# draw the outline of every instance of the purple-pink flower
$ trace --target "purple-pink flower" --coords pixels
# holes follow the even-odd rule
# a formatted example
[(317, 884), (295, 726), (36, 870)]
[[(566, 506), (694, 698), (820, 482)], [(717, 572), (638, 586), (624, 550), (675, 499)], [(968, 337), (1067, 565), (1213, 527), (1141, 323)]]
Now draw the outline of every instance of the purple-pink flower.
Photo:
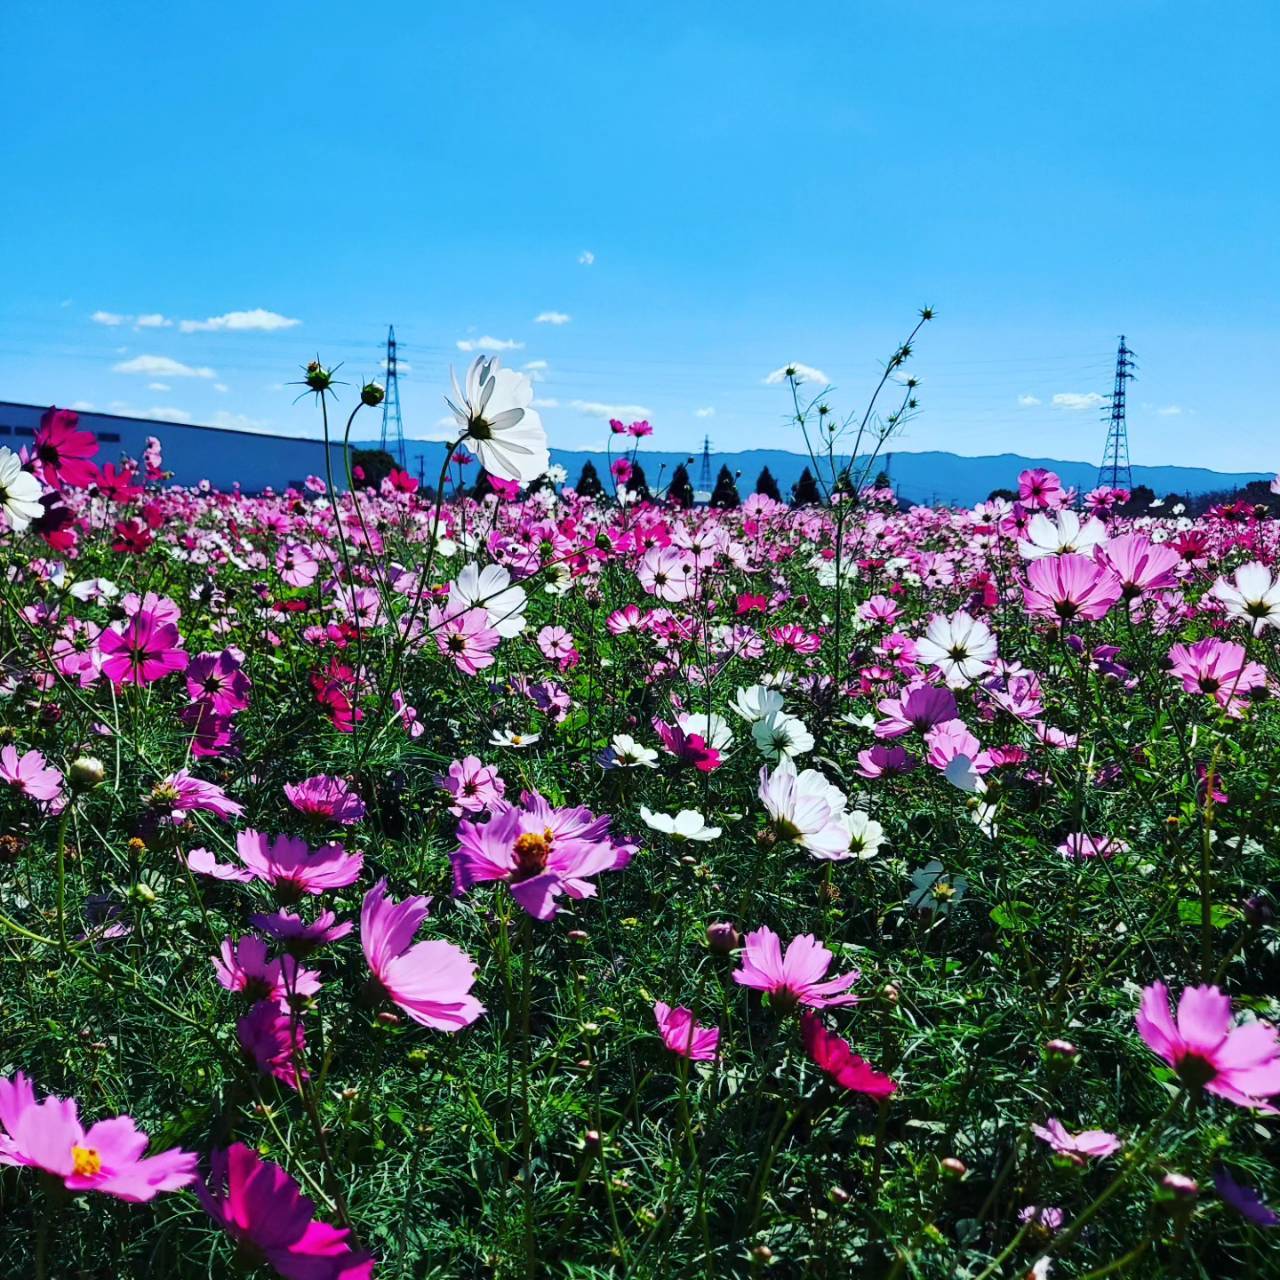
[(654, 1003), (653, 1010), (659, 1031), (667, 1048), (694, 1061), (712, 1061), (718, 1056), (719, 1028), (703, 1026), (697, 1023), (691, 1010), (683, 1006), (673, 1009), (663, 1001)]
[(133, 683), (139, 685), (150, 684), (173, 672), (184, 670), (189, 662), (177, 626), (170, 622), (161, 622), (153, 612), (143, 610), (118, 627), (106, 628), (98, 637), (102, 673), (116, 685)]
[(350, 885), (358, 879), (363, 865), (363, 856), (360, 852), (349, 853), (339, 844), (331, 843), (312, 851), (305, 840), (285, 834), (272, 837), (250, 828), (238, 833), (236, 843), (238, 856), (252, 875), (271, 884), (281, 902), (292, 902), (306, 894), (316, 894)]
[(1072, 1135), (1057, 1118), (1050, 1117), (1044, 1126), (1031, 1125), (1034, 1134), (1052, 1147), (1055, 1153), (1069, 1157), (1082, 1163), (1085, 1157), (1104, 1157), (1118, 1150), (1122, 1144), (1118, 1136), (1102, 1130), (1088, 1130)]
[(327, 775), (317, 775), (295, 784), (285, 784), (284, 789), (287, 798), (294, 808), (309, 818), (328, 821), (342, 825), (351, 825), (360, 821), (366, 813), (366, 806), (363, 800), (343, 778)]
[(766, 926), (747, 934), (741, 958), (741, 966), (732, 976), (738, 984), (768, 993), (772, 1004), (786, 1012), (797, 1005), (813, 1008), (835, 1007), (855, 1004), (858, 999), (847, 991), (861, 977), (858, 970), (830, 979), (825, 978), (834, 958), (831, 952), (811, 935), (801, 935), (792, 939), (783, 954), (779, 936)]
[(33, 749), (19, 755), (17, 748), (11, 744), (0, 749), (0, 781), (30, 799), (39, 802), (51, 802), (61, 798), (63, 778), (59, 771), (49, 765), (41, 752)]

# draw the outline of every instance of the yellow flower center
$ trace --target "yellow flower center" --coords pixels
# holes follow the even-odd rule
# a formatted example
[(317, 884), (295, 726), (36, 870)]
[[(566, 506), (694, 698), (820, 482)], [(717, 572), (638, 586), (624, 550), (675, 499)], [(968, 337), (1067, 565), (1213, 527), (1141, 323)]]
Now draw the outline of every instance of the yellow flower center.
[(521, 878), (538, 874), (544, 870), (548, 861), (553, 841), (553, 833), (548, 827), (541, 833), (526, 833), (519, 836), (514, 843), (514, 851), (517, 861), (516, 875)]
[(72, 1153), (75, 1174), (84, 1177), (94, 1176), (101, 1172), (102, 1166), (102, 1160), (99, 1154), (95, 1149), (73, 1146)]

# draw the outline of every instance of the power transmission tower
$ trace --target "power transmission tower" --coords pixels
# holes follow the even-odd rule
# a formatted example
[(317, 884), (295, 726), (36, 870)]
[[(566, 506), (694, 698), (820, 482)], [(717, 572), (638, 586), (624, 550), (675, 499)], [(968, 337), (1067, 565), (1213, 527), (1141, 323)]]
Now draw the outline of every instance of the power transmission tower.
[(710, 441), (708, 436), (704, 436), (704, 444), (701, 459), (697, 489), (710, 493), (712, 486)]
[(1101, 486), (1132, 491), (1133, 485), (1128, 446), (1126, 419), (1126, 382), (1134, 377), (1132, 357), (1134, 353), (1126, 347), (1125, 336), (1120, 335), (1113, 392), (1110, 399), (1108, 431), (1102, 464), (1099, 469), (1097, 484)]
[(393, 326), (389, 326), (385, 365), (386, 380), (381, 431), (381, 449), (393, 453), (400, 469), (404, 469), (406, 460), (398, 382), (397, 359), (397, 346)]

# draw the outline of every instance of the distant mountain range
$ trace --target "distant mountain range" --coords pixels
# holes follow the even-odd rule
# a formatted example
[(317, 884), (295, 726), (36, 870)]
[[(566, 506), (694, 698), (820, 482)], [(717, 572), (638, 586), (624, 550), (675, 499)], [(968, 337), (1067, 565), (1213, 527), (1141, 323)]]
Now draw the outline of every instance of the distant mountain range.
[[(946, 452), (894, 452), (876, 468), (888, 470), (892, 483), (902, 498), (915, 503), (943, 503), (970, 506), (986, 499), (993, 489), (1015, 487), (1019, 471), (1040, 467), (1056, 472), (1065, 484), (1086, 491), (1096, 486), (1097, 464), (1014, 454), (968, 457)], [(1239, 488), (1252, 481), (1271, 478), (1271, 472), (1226, 473), (1198, 467), (1133, 466), (1134, 485), (1146, 485), (1159, 494), (1199, 494)], [(723, 464), (736, 473), (742, 497), (753, 491), (761, 470), (767, 465), (785, 496), (810, 462), (805, 455), (773, 448), (711, 454), (711, 481)], [(650, 486), (665, 485), (677, 465), (686, 462), (695, 488), (699, 487), (700, 455), (675, 452), (643, 449), (637, 454)], [(420, 460), (425, 481), (433, 485), (443, 458), (440, 442), (406, 441), (409, 469), (417, 475)], [(552, 462), (566, 468), (571, 485), (576, 481), (586, 461), (591, 460), (607, 486), (606, 455), (599, 451), (551, 449)]]

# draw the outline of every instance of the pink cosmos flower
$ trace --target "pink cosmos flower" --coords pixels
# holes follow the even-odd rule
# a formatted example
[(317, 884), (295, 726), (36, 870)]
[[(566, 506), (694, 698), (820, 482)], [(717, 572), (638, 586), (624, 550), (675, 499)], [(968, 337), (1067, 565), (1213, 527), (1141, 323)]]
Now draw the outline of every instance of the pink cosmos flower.
[(291, 955), (301, 957), (309, 954), (322, 945), (339, 940), (352, 932), (354, 926), (350, 921), (338, 922), (333, 911), (321, 912), (312, 923), (308, 924), (299, 916), (286, 911), (278, 911), (270, 914), (254, 914), (249, 917), (252, 925), (283, 945), (282, 949)]
[(0, 750), (0, 783), (5, 783), (14, 790), (36, 802), (49, 802), (58, 800), (62, 794), (62, 775), (57, 769), (48, 765), (46, 759), (40, 751), (33, 749), (19, 755), (16, 747), (11, 744)]
[(360, 821), (366, 814), (366, 804), (343, 778), (327, 775), (317, 775), (295, 784), (285, 784), (284, 789), (287, 798), (294, 808), (307, 817), (328, 821), (342, 825), (351, 825)]
[(255, 1001), (269, 1000), (286, 1007), (293, 997), (309, 997), (320, 990), (319, 974), (313, 970), (300, 969), (294, 957), (289, 954), (277, 959), (269, 959), (267, 943), (259, 938), (247, 936), (236, 941), (228, 937), (221, 943), (220, 955), (212, 960), (220, 986)]
[(439, 606), (432, 605), (429, 616), (429, 625), (441, 654), (453, 660), (457, 669), (470, 676), (494, 664), (493, 652), (500, 643), (501, 635), (490, 627), (488, 610), (482, 607), (474, 608), (446, 617)]
[(1031, 561), (1027, 568), (1028, 583), (1022, 589), (1025, 608), (1032, 613), (1064, 622), (1080, 619), (1096, 621), (1101, 619), (1122, 596), (1121, 582), (1112, 571), (1079, 554), (1069, 553)]
[(833, 960), (832, 953), (811, 935), (801, 935), (792, 939), (783, 955), (778, 934), (765, 926), (747, 934), (740, 967), (732, 976), (737, 983), (769, 994), (771, 1002), (784, 1012), (798, 1005), (814, 1008), (847, 1006), (857, 1002), (857, 997), (846, 992), (860, 977), (859, 971), (855, 970), (835, 978), (823, 980)]
[(922, 733), (936, 725), (955, 720), (959, 714), (955, 696), (951, 689), (922, 686), (910, 690), (900, 697), (883, 700), (876, 705), (884, 718), (875, 725), (875, 736), (881, 739), (892, 739), (916, 730)]
[(285, 1280), (371, 1280), (375, 1262), (370, 1254), (355, 1247), (351, 1232), (314, 1220), (315, 1206), (283, 1168), (262, 1158), (249, 1147), (237, 1142), (226, 1151), (213, 1153), (209, 1182), (195, 1185), (196, 1195), (215, 1223), (231, 1237), (239, 1255), (251, 1264), (267, 1262)]
[(61, 1180), (68, 1191), (98, 1191), (131, 1202), (147, 1202), (160, 1192), (179, 1189), (195, 1181), (197, 1156), (175, 1148), (149, 1157), (144, 1155), (149, 1141), (128, 1115), (100, 1121), (86, 1131), (79, 1121), (77, 1102), (49, 1096), (37, 1104), (31, 1082), (20, 1072), (11, 1079), (0, 1079), (0, 1164), (37, 1168)]
[(655, 547), (647, 549), (636, 570), (637, 577), (645, 592), (672, 603), (684, 601), (693, 596), (696, 586), (696, 561), (688, 551), (675, 547)]
[(1266, 670), (1260, 664), (1248, 661), (1245, 647), (1233, 642), (1225, 642), (1211, 636), (1188, 645), (1176, 643), (1170, 650), (1171, 676), (1181, 681), (1183, 689), (1188, 692), (1207, 694), (1232, 715), (1239, 715), (1244, 706), (1243, 698), (1254, 690), (1264, 688), (1267, 680)]
[(540, 630), (537, 637), (537, 644), (544, 657), (557, 663), (562, 670), (567, 670), (576, 665), (579, 657), (571, 633), (563, 627), (547, 625)]
[(33, 461), (35, 473), (53, 488), (88, 486), (97, 479), (97, 469), (90, 459), (99, 452), (99, 444), (92, 434), (78, 429), (79, 420), (76, 412), (51, 408), (43, 415), (34, 439)]
[(709, 773), (719, 768), (722, 762), (720, 751), (707, 743), (705, 738), (699, 733), (688, 733), (678, 725), (671, 725), (660, 719), (655, 718), (652, 723), (665, 749), (683, 763), (692, 764), (700, 772)]
[(290, 543), (281, 546), (277, 552), (275, 562), (280, 577), (287, 585), (297, 588), (304, 588), (310, 586), (318, 576), (319, 565), (305, 547)]
[(1121, 583), (1122, 599), (1131, 600), (1158, 590), (1170, 589), (1177, 586), (1177, 569), (1181, 561), (1177, 552), (1167, 546), (1156, 544), (1142, 534), (1128, 533), (1114, 538), (1098, 546), (1095, 552), (1096, 560), (1113, 571)]
[(187, 666), (189, 656), (181, 649), (182, 639), (175, 624), (158, 622), (154, 614), (143, 610), (124, 623), (105, 629), (98, 637), (102, 673), (116, 685), (132, 683), (140, 685), (149, 684)]
[(330, 843), (311, 852), (305, 840), (288, 835), (268, 836), (250, 828), (237, 834), (237, 854), (254, 877), (270, 884), (281, 902), (295, 901), (305, 894), (316, 894), (350, 885), (358, 879), (363, 866), (363, 856), (360, 852), (348, 853), (340, 844)]
[(1070, 1134), (1058, 1119), (1051, 1117), (1046, 1122), (1046, 1126), (1032, 1125), (1032, 1130), (1035, 1135), (1051, 1146), (1056, 1153), (1070, 1157), (1082, 1164), (1085, 1157), (1104, 1157), (1118, 1150), (1123, 1145), (1116, 1135), (1100, 1130), (1088, 1130), (1075, 1135)]
[(473, 1023), (486, 1010), (470, 993), (474, 982), (475, 964), (465, 951), (450, 942), (439, 940), (412, 942), (413, 936), (428, 914), (430, 899), (417, 895), (397, 904), (387, 897), (387, 881), (383, 878), (365, 895), (361, 915), (361, 942), (368, 965), (383, 994), (420, 1024), (450, 1033)]
[(242, 669), (243, 658), (230, 648), (218, 653), (201, 653), (189, 663), (185, 671), (189, 696), (209, 703), (215, 713), (220, 716), (232, 715), (248, 706), (251, 682)]
[(782, 626), (769, 628), (769, 636), (780, 646), (801, 655), (811, 655), (818, 652), (821, 647), (822, 639), (820, 635), (809, 633), (796, 624), (787, 624)]
[(682, 1006), (674, 1009), (661, 1001), (654, 1003), (653, 1010), (660, 1033), (667, 1048), (694, 1061), (713, 1061), (718, 1057), (719, 1028), (701, 1026), (696, 1021), (691, 1010)]
[(483, 764), (478, 757), (468, 756), (450, 763), (448, 773), (437, 778), (438, 785), (455, 799), (449, 811), (458, 817), (465, 813), (481, 813), (493, 803), (502, 799), (505, 793), (505, 784), (496, 767)]
[(801, 1034), (806, 1051), (817, 1066), (844, 1089), (881, 1099), (891, 1096), (897, 1089), (896, 1083), (888, 1076), (874, 1070), (866, 1060), (853, 1053), (849, 1044), (836, 1033), (825, 1028), (817, 1014), (806, 1012), (801, 1015)]
[(1034, 509), (1059, 507), (1062, 503), (1064, 496), (1060, 479), (1057, 474), (1042, 468), (1036, 468), (1022, 471), (1018, 478), (1018, 499), (1023, 505)]
[(1215, 986), (1185, 987), (1179, 1000), (1176, 1020), (1171, 1016), (1168, 987), (1159, 980), (1144, 989), (1136, 1019), (1137, 1030), (1149, 1048), (1173, 1068), (1187, 1087), (1205, 1090), (1242, 1106), (1280, 1115), (1265, 1099), (1280, 1093), (1280, 1034), (1271, 1024), (1257, 1020), (1233, 1026), (1230, 998)]
[(300, 1088), (300, 1080), (310, 1078), (301, 1061), (305, 1046), (303, 1026), (298, 1016), (282, 1009), (275, 1000), (265, 999), (255, 1004), (249, 1013), (239, 1019), (236, 1025), (237, 1038), (245, 1052), (264, 1073), (272, 1075), (296, 1091)]
[(456, 894), (462, 894), (480, 883), (503, 880), (523, 910), (540, 920), (551, 919), (557, 912), (556, 898), (566, 893), (575, 900), (594, 896), (597, 888), (587, 878), (625, 866), (631, 855), (631, 847), (615, 843), (609, 836), (610, 817), (595, 817), (587, 808), (553, 809), (539, 796), (525, 794), (521, 807), (501, 807), (487, 823), (460, 821), (458, 831), (459, 848), (451, 854)]
[(917, 767), (917, 762), (901, 747), (876, 746), (858, 753), (858, 764), (856, 772), (862, 776), (871, 779), (894, 776), (909, 773)]
[(1125, 840), (1114, 837), (1089, 835), (1084, 833), (1070, 833), (1056, 850), (1065, 857), (1077, 861), (1081, 861), (1094, 858), (1111, 859), (1117, 854), (1127, 852), (1130, 846)]
[(154, 787), (148, 799), (152, 808), (160, 812), (168, 823), (180, 824), (194, 811), (208, 812), (220, 819), (225, 820), (243, 814), (243, 806), (229, 799), (223, 789), (217, 785), (194, 777), (184, 768), (164, 779)]

